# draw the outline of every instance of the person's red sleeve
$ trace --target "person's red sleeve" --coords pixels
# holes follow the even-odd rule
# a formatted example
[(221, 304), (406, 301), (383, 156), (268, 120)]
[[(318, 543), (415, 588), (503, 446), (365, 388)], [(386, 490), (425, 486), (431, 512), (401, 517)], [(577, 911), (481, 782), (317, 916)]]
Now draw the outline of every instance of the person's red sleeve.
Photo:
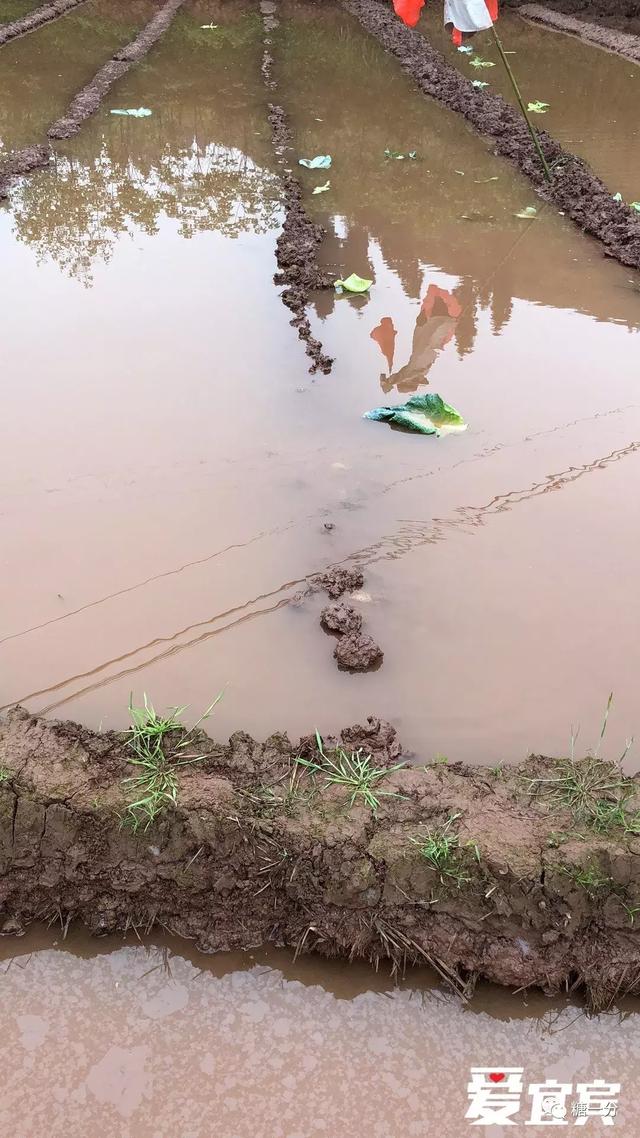
[(395, 12), (406, 25), (411, 27), (415, 27), (419, 20), (421, 11), (424, 6), (425, 0), (393, 0)]

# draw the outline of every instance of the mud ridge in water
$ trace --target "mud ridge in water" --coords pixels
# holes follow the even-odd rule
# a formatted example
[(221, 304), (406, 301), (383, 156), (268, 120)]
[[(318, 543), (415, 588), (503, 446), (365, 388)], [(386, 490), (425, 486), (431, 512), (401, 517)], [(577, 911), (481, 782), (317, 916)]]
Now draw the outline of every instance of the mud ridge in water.
[(567, 33), (628, 58), (636, 63), (640, 63), (640, 37), (629, 33), (604, 26), (594, 24), (564, 13), (547, 9), (538, 3), (521, 5), (518, 12), (529, 21), (546, 26), (558, 31)]
[[(162, 741), (168, 765), (180, 741), (188, 747), (189, 764), (176, 768), (176, 799), (146, 828), (133, 829), (128, 804), (143, 793), (125, 780), (140, 773), (121, 734), (97, 734), (77, 724), (44, 720), (17, 708), (0, 721), (0, 932), (15, 935), (35, 920), (81, 921), (95, 934), (161, 926), (211, 951), (254, 947), (266, 943), (378, 963), (387, 959), (399, 969), (412, 962), (427, 962), (463, 996), (470, 993), (478, 977), (515, 988), (537, 986), (550, 993), (584, 988), (593, 1007), (602, 1008), (622, 992), (640, 993), (640, 924), (633, 919), (640, 906), (640, 841), (624, 826), (610, 827), (607, 837), (582, 824), (546, 790), (563, 769), (556, 760), (533, 757), (522, 767), (479, 768), (436, 763), (398, 768), (401, 749), (394, 728), (377, 718), (341, 731), (341, 744), (349, 756), (360, 747), (380, 776), (371, 787), (378, 801), (372, 805), (295, 760), (322, 764), (314, 736), (293, 745), (284, 733), (274, 735), (261, 744), (239, 731), (225, 744), (215, 743), (200, 730), (172, 733)], [(639, 815), (640, 778), (625, 783), (625, 809)], [(426, 842), (449, 837), (448, 853), (425, 855)], [(325, 735), (324, 754), (336, 760), (335, 741)]]
[(10, 159), (0, 165), (0, 200), (6, 197), (10, 185), (14, 178), (26, 175), (49, 164), (51, 153), (50, 147), (46, 144), (30, 146), (22, 149), (13, 154)]
[(551, 201), (575, 221), (581, 229), (602, 242), (605, 253), (629, 267), (640, 269), (640, 216), (623, 203), (614, 201), (611, 193), (584, 161), (566, 151), (545, 131), (540, 132), (541, 144), (549, 166), (555, 163), (552, 184), (546, 182), (529, 134), (520, 112), (499, 96), (477, 89), (418, 32), (407, 27), (395, 16), (391, 7), (376, 0), (342, 0), (343, 7), (397, 59), (422, 91), (465, 117), (478, 132), (494, 139), (494, 152), (513, 161), (534, 184), (540, 196)]
[[(547, 0), (545, 8), (581, 19), (634, 34), (640, 33), (640, 0)], [(507, 0), (507, 6), (518, 8), (526, 4), (528, 0)]]
[[(307, 312), (311, 291), (333, 288), (333, 279), (320, 269), (317, 260), (318, 250), (326, 234), (323, 227), (312, 222), (305, 211), (301, 186), (288, 161), (288, 153), (292, 151), (293, 138), (286, 114), (281, 106), (270, 102), (268, 106), (268, 120), (271, 127), (274, 150), (283, 181), (285, 219), (276, 246), (276, 254), (279, 271), (274, 278), (276, 284), (285, 286), (282, 295), (283, 302), (293, 313), (291, 324), (297, 328), (300, 339), (304, 341), (306, 352), (312, 361), (311, 373), (318, 371), (328, 374), (332, 370), (333, 359), (325, 354), (321, 343), (313, 334)], [(264, 31), (264, 49), (262, 71), (265, 87), (274, 92), (278, 89), (273, 74), (273, 62), (271, 33), (278, 25), (276, 4), (269, 0), (261, 2)]]
[(78, 132), (83, 122), (95, 112), (113, 84), (125, 74), (133, 64), (141, 61), (158, 40), (167, 30), (185, 0), (168, 0), (158, 12), (129, 44), (115, 53), (111, 60), (104, 65), (89, 84), (75, 97), (65, 115), (54, 123), (47, 131), (50, 139), (64, 139), (70, 137)]
[[(102, 100), (116, 81), (126, 74), (133, 64), (140, 61), (168, 28), (184, 0), (169, 0), (130, 43), (116, 53), (109, 62), (102, 67), (91, 82), (73, 100), (65, 115), (54, 123), (47, 132), (50, 139), (65, 139), (77, 133), (85, 119), (91, 116), (98, 108)], [(15, 153), (6, 161), (0, 164), (0, 200), (7, 197), (12, 180), (49, 165), (52, 155), (52, 148), (47, 144), (28, 146)]]
[(53, 2), (44, 5), (18, 19), (5, 24), (0, 24), (0, 46), (12, 40), (37, 29), (63, 15), (67, 12), (85, 3), (87, 0), (53, 0)]

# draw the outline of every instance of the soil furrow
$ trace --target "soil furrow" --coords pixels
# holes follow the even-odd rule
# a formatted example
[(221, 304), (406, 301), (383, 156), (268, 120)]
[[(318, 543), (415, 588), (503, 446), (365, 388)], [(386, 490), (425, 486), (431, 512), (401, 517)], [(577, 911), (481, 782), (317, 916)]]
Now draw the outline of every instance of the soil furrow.
[(0, 46), (14, 39), (27, 34), (60, 17), (69, 11), (85, 3), (87, 0), (53, 0), (20, 18), (8, 23), (0, 25)]
[(521, 15), (531, 22), (544, 25), (552, 29), (572, 35), (625, 57), (640, 64), (640, 37), (608, 27), (594, 24), (560, 12), (548, 9), (539, 4), (523, 4), (518, 10)]
[[(65, 114), (50, 126), (47, 132), (49, 139), (65, 139), (77, 133), (84, 121), (94, 113), (115, 82), (127, 73), (133, 64), (141, 61), (151, 48), (166, 31), (184, 0), (168, 0), (161, 9), (129, 44), (117, 51), (111, 59), (97, 72), (92, 81), (75, 96)], [(18, 151), (0, 165), (0, 200), (8, 195), (9, 187), (14, 179), (47, 166), (53, 153), (49, 144), (30, 146)]]
[[(558, 779), (580, 777), (580, 763), (531, 757), (523, 767), (475, 768), (458, 764), (398, 765), (401, 749), (392, 726), (374, 718), (340, 733), (346, 755), (371, 755), (377, 777), (372, 786), (373, 802), (328, 778), (321, 764), (314, 775), (296, 759), (322, 764), (314, 736), (294, 745), (281, 733), (260, 744), (241, 731), (221, 746), (198, 730), (185, 737), (175, 730), (163, 739), (165, 760), (188, 753), (189, 762), (175, 767), (175, 801), (167, 801), (147, 827), (130, 804), (144, 792), (129, 780), (140, 772), (122, 734), (92, 732), (77, 724), (44, 720), (17, 709), (0, 721), (0, 932), (21, 931), (29, 922), (53, 917), (81, 921), (95, 934), (157, 923), (211, 951), (274, 943), (351, 959), (388, 960), (396, 967), (427, 961), (463, 996), (480, 977), (514, 988), (536, 986), (550, 992), (583, 987), (593, 1007), (601, 1008), (624, 992), (640, 992), (640, 928), (634, 918), (640, 907), (640, 779), (624, 779), (622, 814), (606, 818), (599, 800), (597, 817), (583, 821), (557, 796)], [(613, 767), (591, 756), (583, 773), (610, 786)], [(335, 740), (324, 737), (324, 755), (339, 757)]]
[(73, 100), (66, 114), (55, 122), (47, 131), (50, 139), (64, 139), (70, 137), (78, 132), (83, 122), (94, 113), (115, 82), (125, 74), (133, 64), (141, 61), (151, 48), (167, 30), (185, 0), (168, 0), (161, 9), (130, 43), (114, 54), (113, 58), (100, 69), (93, 79)]
[[(307, 311), (312, 291), (333, 287), (333, 278), (319, 267), (317, 260), (318, 250), (326, 234), (323, 227), (311, 221), (304, 208), (302, 189), (288, 159), (293, 150), (293, 139), (287, 117), (282, 107), (270, 102), (268, 106), (268, 117), (271, 128), (274, 150), (283, 180), (285, 219), (275, 247), (279, 271), (274, 278), (276, 284), (283, 285), (282, 301), (294, 313), (291, 323), (297, 330), (312, 364), (309, 370), (313, 373), (319, 370), (326, 374), (332, 370), (333, 359), (324, 353), (321, 342), (313, 335)], [(278, 26), (276, 5), (270, 0), (263, 0), (261, 7), (264, 30), (264, 49), (262, 71), (265, 85), (272, 93), (278, 89), (274, 78), (271, 33)]]
[(615, 201), (611, 192), (584, 161), (567, 151), (546, 132), (540, 132), (540, 139), (548, 164), (553, 167), (552, 184), (546, 182), (525, 123), (517, 110), (499, 96), (477, 89), (418, 32), (407, 27), (394, 15), (393, 9), (377, 0), (342, 0), (343, 7), (396, 58), (424, 93), (464, 116), (478, 132), (493, 139), (495, 153), (512, 161), (531, 180), (540, 196), (551, 201), (584, 231), (602, 243), (605, 254), (634, 269), (640, 269), (640, 216), (623, 202)]

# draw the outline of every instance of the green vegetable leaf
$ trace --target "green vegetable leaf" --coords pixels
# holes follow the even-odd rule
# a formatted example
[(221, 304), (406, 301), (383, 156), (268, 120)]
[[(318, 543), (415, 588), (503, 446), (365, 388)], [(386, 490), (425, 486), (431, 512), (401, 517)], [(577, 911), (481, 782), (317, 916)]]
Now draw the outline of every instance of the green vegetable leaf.
[(635, 211), (640, 213), (640, 201), (635, 201), (630, 203), (630, 208), (634, 210)]
[(537, 211), (536, 207), (532, 206), (527, 206), (522, 209), (514, 214), (515, 217), (523, 219), (532, 219), (537, 217)]
[(621, 193), (617, 191), (617, 193), (613, 195), (613, 200), (617, 202), (623, 202), (623, 198)]
[(477, 68), (483, 68), (494, 67), (495, 63), (491, 61), (487, 61), (477, 57), (469, 61), (472, 67)]
[(474, 88), (481, 89), (485, 88), (489, 86), (488, 82), (476, 79), (471, 81)]
[(528, 111), (537, 113), (544, 114), (550, 106), (550, 104), (546, 102), (540, 101), (534, 101), (529, 103), (527, 107)]
[(299, 159), (299, 164), (304, 167), (310, 169), (326, 169), (331, 167), (331, 156), (327, 155), (319, 155), (311, 159)]
[(373, 283), (373, 281), (361, 277), (353, 272), (350, 276), (343, 280), (337, 280), (334, 282), (336, 290), (339, 292), (347, 291), (348, 292), (361, 294), (367, 292)]
[(328, 191), (330, 187), (330, 181), (328, 180), (325, 184), (317, 186), (312, 191), (313, 195), (317, 195), (324, 192)]
[(474, 48), (470, 45), (462, 45), (457, 48), (458, 52), (465, 54), (471, 54), (474, 52)]
[(376, 421), (387, 422), (424, 435), (436, 435), (467, 430), (467, 425), (457, 410), (445, 403), (438, 394), (431, 393), (412, 396), (406, 403), (393, 407), (379, 407), (365, 413), (364, 418)]
[(149, 108), (140, 107), (139, 108), (119, 109), (114, 109), (109, 112), (113, 115), (141, 118), (150, 116), (152, 112)]

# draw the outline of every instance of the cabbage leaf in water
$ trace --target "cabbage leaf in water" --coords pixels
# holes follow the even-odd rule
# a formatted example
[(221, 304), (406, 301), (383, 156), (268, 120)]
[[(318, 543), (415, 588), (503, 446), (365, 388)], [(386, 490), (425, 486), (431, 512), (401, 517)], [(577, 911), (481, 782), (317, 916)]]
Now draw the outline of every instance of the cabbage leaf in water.
[(334, 286), (337, 292), (341, 293), (344, 291), (361, 294), (367, 292), (373, 283), (373, 281), (368, 279), (362, 278), (353, 272), (350, 276), (343, 280), (339, 279), (334, 282)]
[(467, 426), (459, 412), (449, 405), (436, 392), (423, 395), (414, 395), (404, 404), (388, 407), (380, 407), (365, 413), (364, 418), (386, 422), (426, 435), (439, 435), (451, 432), (466, 430)]

